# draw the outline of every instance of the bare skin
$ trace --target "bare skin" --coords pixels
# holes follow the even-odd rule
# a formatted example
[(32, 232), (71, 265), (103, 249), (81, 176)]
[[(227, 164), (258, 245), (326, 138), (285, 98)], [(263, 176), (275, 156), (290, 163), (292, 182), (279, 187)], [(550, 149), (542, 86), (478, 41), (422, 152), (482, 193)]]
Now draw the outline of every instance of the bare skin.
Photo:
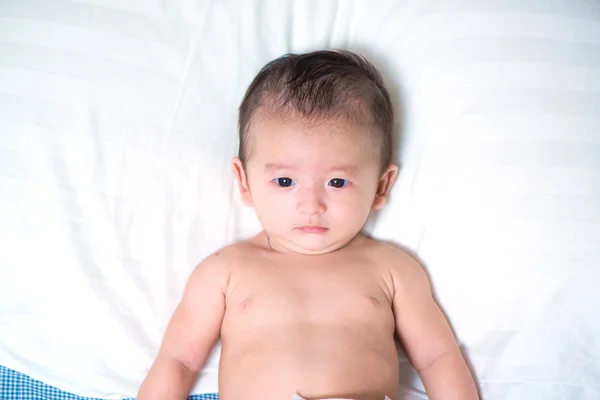
[(398, 363), (394, 340), (396, 334), (423, 381), (430, 400), (470, 400), (478, 398), (474, 383), (448, 323), (433, 297), (428, 279), (420, 265), (398, 248), (366, 238), (359, 233), (371, 209), (379, 209), (384, 205), (398, 169), (391, 165), (382, 171), (365, 128), (330, 120), (317, 124), (271, 118), (254, 122), (253, 155), (244, 167), (238, 158), (233, 163), (242, 199), (246, 205), (254, 207), (265, 230), (253, 239), (226, 247), (204, 260), (191, 275), (182, 300), (170, 321), (157, 358), (140, 388), (138, 399), (185, 399), (220, 335), (222, 341), (219, 377), (219, 392), (221, 400), (290, 400), (295, 393), (307, 399), (342, 398), (365, 400), (397, 399), (399, 388)]
[(227, 309), (222, 326), (223, 351), (220, 368), (220, 393), (224, 398), (273, 399), (291, 398), (294, 392), (305, 398), (325, 398), (380, 399), (398, 392), (398, 364), (394, 343), (394, 319), (391, 306), (394, 289), (391, 276), (374, 252), (378, 245), (359, 236), (345, 248), (319, 257), (283, 254), (269, 249), (266, 245), (265, 235), (260, 235), (253, 240), (234, 249), (240, 261), (253, 257), (252, 261), (231, 264), (230, 278), (226, 293)]
[[(266, 234), (262, 233), (250, 241), (235, 244), (212, 255), (200, 265), (191, 278), (182, 302), (172, 319), (160, 354), (153, 368), (157, 374), (162, 364), (179, 363), (189, 376), (184, 394), (177, 397), (185, 398), (220, 333), (222, 341), (219, 381), (220, 398), (224, 400), (247, 399), (290, 399), (294, 392), (308, 399), (339, 398), (381, 400), (386, 395), (395, 400), (399, 389), (398, 362), (394, 345), (394, 333), (398, 334), (427, 387), (431, 399), (477, 399), (472, 380), (446, 321), (431, 295), (427, 278), (420, 266), (399, 249), (359, 235), (344, 248), (318, 257), (281, 253), (270, 248)], [(157, 387), (144, 393), (143, 386), (138, 398), (177, 398), (159, 394)], [(452, 367), (455, 373), (444, 382), (440, 382), (436, 369)], [(467, 391), (460, 388), (451, 393), (457, 382), (452, 379), (462, 379)], [(207, 303), (208, 295), (214, 298)]]

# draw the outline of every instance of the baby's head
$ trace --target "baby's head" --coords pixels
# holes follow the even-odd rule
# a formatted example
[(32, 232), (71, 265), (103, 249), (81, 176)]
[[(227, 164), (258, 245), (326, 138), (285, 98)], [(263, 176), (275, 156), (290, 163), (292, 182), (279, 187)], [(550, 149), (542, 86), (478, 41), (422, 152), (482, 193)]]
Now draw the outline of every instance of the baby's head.
[(351, 52), (318, 51), (312, 53), (297, 55), (286, 55), (267, 64), (254, 79), (247, 91), (240, 107), (239, 124), (240, 145), (239, 156), (234, 159), (233, 165), (244, 203), (253, 207), (274, 248), (304, 254), (323, 254), (343, 247), (360, 232), (371, 210), (382, 208), (396, 177), (397, 168), (392, 162), (393, 110), (389, 95), (377, 70), (367, 60)]

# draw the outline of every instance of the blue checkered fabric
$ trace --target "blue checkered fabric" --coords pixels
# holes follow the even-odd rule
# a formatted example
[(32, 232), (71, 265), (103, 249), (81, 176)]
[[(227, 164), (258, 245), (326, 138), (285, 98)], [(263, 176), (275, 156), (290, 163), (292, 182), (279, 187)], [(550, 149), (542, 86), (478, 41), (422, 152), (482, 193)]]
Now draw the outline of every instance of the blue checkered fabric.
[[(83, 397), (62, 391), (58, 389), (31, 378), (26, 375), (2, 366), (0, 366), (0, 400), (102, 400), (102, 399)], [(219, 400), (218, 393), (212, 393), (210, 394), (194, 395), (189, 397), (188, 400)]]

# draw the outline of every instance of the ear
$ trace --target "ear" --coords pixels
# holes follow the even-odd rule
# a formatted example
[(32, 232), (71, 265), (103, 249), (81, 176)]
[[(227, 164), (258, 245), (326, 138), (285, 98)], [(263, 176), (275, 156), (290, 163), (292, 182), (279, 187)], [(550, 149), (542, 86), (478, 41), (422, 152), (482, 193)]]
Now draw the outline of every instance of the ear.
[(232, 166), (233, 172), (236, 177), (238, 184), (242, 201), (245, 205), (250, 207), (253, 205), (248, 183), (247, 177), (242, 163), (239, 157), (234, 157), (232, 161)]
[(377, 189), (374, 200), (372, 206), (373, 209), (378, 210), (382, 208), (386, 202), (391, 189), (397, 177), (398, 171), (398, 166), (391, 164), (386, 170), (380, 177)]

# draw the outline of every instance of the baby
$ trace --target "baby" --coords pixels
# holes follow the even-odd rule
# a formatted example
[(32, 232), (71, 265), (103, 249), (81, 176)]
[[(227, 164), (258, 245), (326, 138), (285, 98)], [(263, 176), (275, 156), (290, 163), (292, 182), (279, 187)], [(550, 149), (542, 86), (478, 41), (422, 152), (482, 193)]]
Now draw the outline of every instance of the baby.
[(160, 351), (140, 389), (138, 399), (186, 399), (219, 336), (222, 342), (219, 375), (220, 400), (262, 400), (342, 398), (362, 400), (398, 399), (399, 367), (394, 339), (396, 333), (422, 380), (430, 399), (478, 399), (475, 385), (446, 319), (433, 298), (427, 275), (416, 261), (396, 247), (366, 237), (360, 233), (371, 210), (383, 207), (399, 170), (392, 162), (393, 112), (390, 97), (377, 70), (363, 58), (350, 52), (317, 51), (312, 53), (284, 56), (267, 64), (250, 85), (241, 104), (239, 120), (240, 148), (232, 163), (243, 203), (254, 208), (264, 230), (252, 239), (223, 248), (201, 262), (189, 279), (182, 299), (167, 328)]

